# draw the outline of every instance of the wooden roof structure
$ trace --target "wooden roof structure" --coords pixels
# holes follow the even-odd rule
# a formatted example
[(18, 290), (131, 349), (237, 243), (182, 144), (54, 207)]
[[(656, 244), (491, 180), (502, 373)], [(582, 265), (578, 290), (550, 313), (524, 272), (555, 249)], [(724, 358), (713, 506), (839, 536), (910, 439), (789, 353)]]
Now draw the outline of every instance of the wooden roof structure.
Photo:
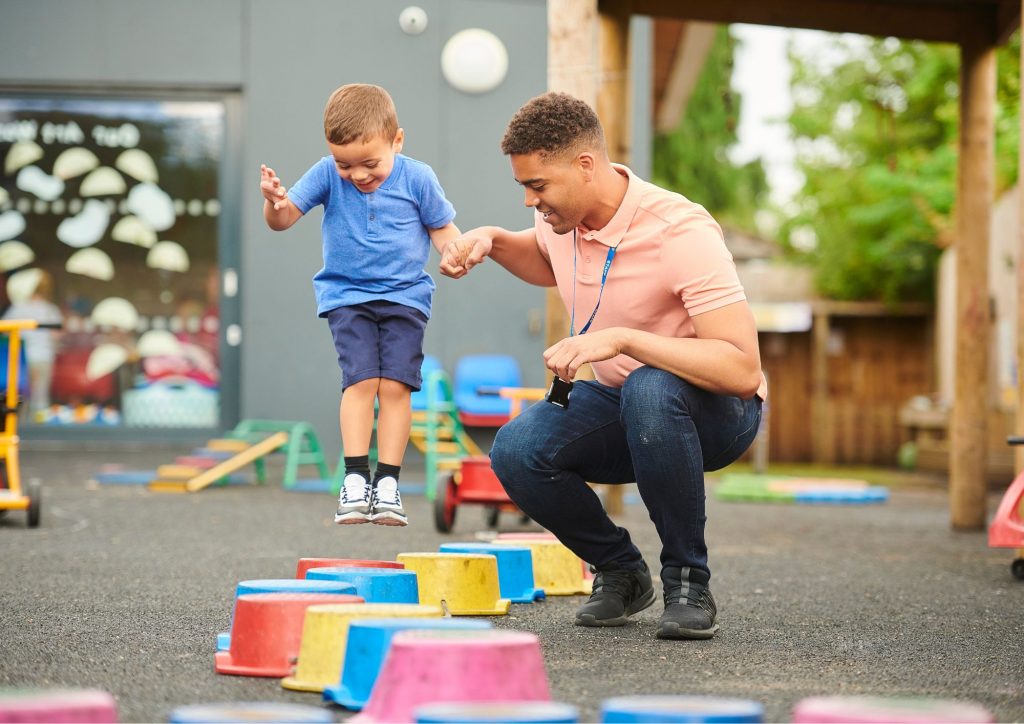
[[(956, 208), (957, 282), (957, 325), (955, 398), (951, 423), (950, 520), (953, 529), (978, 530), (986, 526), (986, 429), (991, 321), (987, 264), (994, 190), (994, 121), (996, 77), (995, 51), (1021, 24), (1022, 0), (733, 0), (548, 0), (548, 89), (574, 94), (596, 108), (605, 130), (612, 159), (630, 163), (629, 23), (633, 14), (709, 23), (747, 23), (958, 44), (961, 55), (960, 88), (960, 133)], [(556, 293), (551, 290), (547, 302), (548, 338), (553, 341), (568, 335), (568, 324)], [(1024, 316), (1018, 314), (1018, 370), (1024, 370)], [(1019, 308), (1024, 308), (1024, 264), (1019, 264)], [(1017, 431), (1024, 434), (1024, 404), (1018, 404)], [(1024, 401), (1024, 375), (1018, 374), (1018, 401)], [(1024, 451), (1018, 451), (1017, 468), (1024, 467)], [(1024, 179), (1024, 160), (1019, 162)]]

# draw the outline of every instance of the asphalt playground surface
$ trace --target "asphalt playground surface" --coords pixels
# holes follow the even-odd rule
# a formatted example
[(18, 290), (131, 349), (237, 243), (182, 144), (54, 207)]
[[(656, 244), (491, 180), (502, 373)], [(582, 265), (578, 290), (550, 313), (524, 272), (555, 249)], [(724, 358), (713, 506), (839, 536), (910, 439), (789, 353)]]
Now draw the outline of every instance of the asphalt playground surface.
[[(723, 502), (716, 499), (711, 478), (708, 499), (712, 586), (719, 608), (720, 633), (711, 641), (662, 641), (654, 638), (661, 600), (622, 628), (590, 629), (572, 626), (573, 612), (583, 597), (553, 597), (536, 604), (513, 604), (510, 615), (490, 619), (496, 627), (535, 632), (541, 639), (553, 699), (578, 706), (582, 721), (597, 721), (603, 698), (643, 694), (694, 694), (753, 699), (764, 704), (766, 721), (789, 721), (795, 703), (807, 696), (844, 694), (968, 699), (985, 705), (999, 721), (1024, 721), (1024, 583), (1010, 576), (1011, 550), (989, 549), (985, 533), (953, 533), (948, 524), (948, 496), (942, 488), (893, 488), (887, 503), (861, 506)], [(436, 551), (443, 541), (468, 541), (485, 528), (482, 508), (459, 508), (455, 531), (445, 536), (435, 531), (429, 504), (420, 494), (403, 497), (412, 522), (408, 528), (333, 525), (333, 499), (324, 494), (286, 492), (275, 482), (263, 487), (233, 486), (184, 495), (150, 493), (141, 486), (95, 484), (89, 480), (107, 462), (131, 469), (152, 469), (185, 450), (59, 451), (27, 448), (22, 455), (22, 476), (43, 482), (42, 526), (28, 530), (23, 512), (10, 512), (0, 520), (0, 687), (101, 688), (116, 696), (121, 722), (166, 722), (172, 709), (187, 704), (254, 701), (322, 705), (317, 695), (285, 690), (277, 680), (216, 675), (213, 668), (216, 634), (227, 629), (235, 583), (245, 579), (291, 577), (300, 556), (391, 559), (401, 552)], [(657, 574), (659, 546), (643, 505), (633, 502), (620, 518)], [(502, 515), (502, 529), (531, 530), (514, 516)], [(402, 481), (423, 480), (416, 470), (405, 470)], [(352, 713), (333, 709), (338, 722)], [(990, 516), (1000, 496), (989, 499)]]

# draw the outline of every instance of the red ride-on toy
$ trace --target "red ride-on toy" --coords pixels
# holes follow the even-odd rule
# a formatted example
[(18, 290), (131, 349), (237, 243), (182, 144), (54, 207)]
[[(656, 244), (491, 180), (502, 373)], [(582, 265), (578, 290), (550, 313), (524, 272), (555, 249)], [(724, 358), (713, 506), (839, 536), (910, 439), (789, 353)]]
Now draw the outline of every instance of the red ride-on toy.
[[(1016, 548), (1016, 555), (1011, 564), (1011, 572), (1017, 579), (1024, 580), (1024, 522), (1022, 518), (1024, 503), (1024, 471), (1021, 471), (1005, 493), (989, 528), (989, 547)], [(1012, 445), (1024, 445), (1024, 437), (1010, 436), (1007, 442)]]
[[(492, 469), (488, 456), (471, 456), (462, 459), (460, 468), (439, 482), (434, 498), (435, 528), (442, 533), (450, 533), (454, 525), (457, 506), (468, 503), (484, 505), (487, 510), (487, 526), (496, 528), (501, 511), (520, 513), (518, 508), (510, 499)], [(511, 418), (518, 415), (524, 403), (542, 399), (546, 391), (542, 388), (509, 387), (509, 388), (480, 389), (483, 394), (497, 395), (512, 401), (510, 413)]]
[(461, 468), (443, 479), (435, 492), (434, 507), (435, 528), (440, 532), (447, 533), (453, 529), (457, 507), (468, 503), (484, 505), (487, 509), (487, 522), (490, 527), (496, 527), (499, 514), (503, 511), (518, 513), (518, 509), (510, 499), (490, 466), (490, 462), (488, 456), (475, 456), (462, 459)]

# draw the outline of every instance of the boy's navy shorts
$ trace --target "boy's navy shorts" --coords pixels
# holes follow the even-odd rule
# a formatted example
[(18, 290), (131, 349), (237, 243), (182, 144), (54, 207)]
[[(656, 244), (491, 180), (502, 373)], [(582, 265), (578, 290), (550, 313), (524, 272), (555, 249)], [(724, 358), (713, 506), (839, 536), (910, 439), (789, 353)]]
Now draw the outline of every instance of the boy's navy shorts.
[(380, 299), (354, 305), (339, 307), (328, 312), (327, 318), (332, 334), (342, 374), (342, 389), (369, 378), (385, 378), (402, 382), (416, 392), (421, 386), (422, 347), (427, 318), (419, 309)]

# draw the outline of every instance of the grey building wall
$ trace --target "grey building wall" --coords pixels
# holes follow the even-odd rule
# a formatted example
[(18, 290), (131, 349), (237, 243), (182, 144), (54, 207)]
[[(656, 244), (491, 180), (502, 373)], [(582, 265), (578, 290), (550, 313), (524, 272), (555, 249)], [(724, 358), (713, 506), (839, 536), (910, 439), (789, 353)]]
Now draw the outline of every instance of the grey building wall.
[[(367, 82), (383, 85), (394, 97), (406, 135), (405, 153), (432, 165), (458, 212), (456, 223), (464, 230), (484, 223), (523, 228), (533, 222), (498, 144), (507, 121), (523, 101), (546, 89), (546, 3), (542, 0), (415, 0), (430, 18), (425, 33), (410, 37), (399, 28), (398, 15), (411, 1), (304, 0), (284, 5), (266, 0), (0, 0), (0, 88), (145, 92), (224, 93), (230, 101), (229, 141), (234, 153), (224, 181), (228, 234), (237, 237), (237, 256), (221, 262), (239, 269), (241, 292), (236, 301), (241, 327), (239, 403), (241, 417), (308, 420), (314, 424), (330, 456), (338, 455), (337, 412), (339, 374), (326, 322), (317, 318), (310, 277), (321, 267), (320, 210), (315, 210), (286, 233), (273, 233), (263, 224), (258, 183), (259, 163), (271, 164), (288, 186), (326, 152), (320, 118), (329, 93), (344, 82)], [(542, 384), (543, 330), (531, 329), (530, 319), (543, 318), (544, 291), (519, 282), (495, 265), (486, 263), (463, 280), (453, 281), (434, 273), (438, 286), (425, 351), (438, 356), (450, 372), (461, 354), (504, 351), (519, 358), (527, 385)], [(445, 41), (458, 30), (481, 26), (499, 35), (509, 51), (509, 73), (502, 85), (491, 93), (469, 96), (449, 87), (440, 71), (440, 54)], [(643, 175), (649, 168), (649, 20), (635, 19), (636, 79), (634, 167)]]

